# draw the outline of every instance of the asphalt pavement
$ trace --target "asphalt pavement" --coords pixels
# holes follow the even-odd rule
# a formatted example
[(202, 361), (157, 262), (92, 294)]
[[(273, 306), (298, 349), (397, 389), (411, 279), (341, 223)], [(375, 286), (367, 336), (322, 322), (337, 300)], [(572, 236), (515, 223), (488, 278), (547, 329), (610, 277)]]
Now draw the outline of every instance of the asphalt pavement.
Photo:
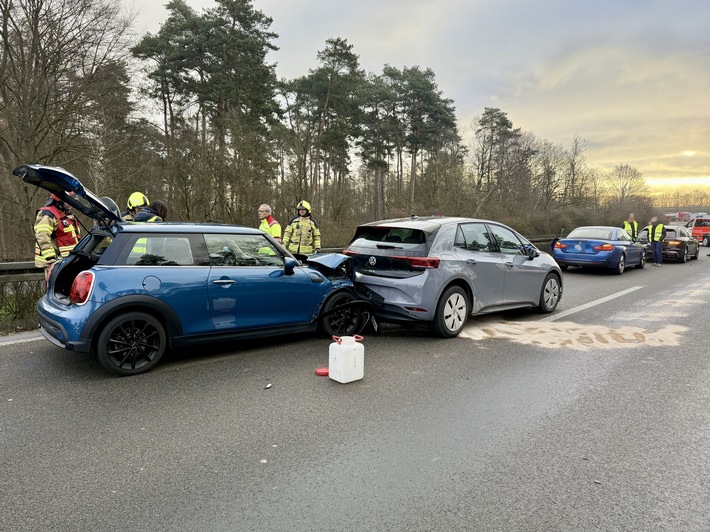
[(710, 530), (710, 364), (706, 353), (710, 307), (710, 262), (702, 253), (700, 261), (629, 271), (620, 276), (571, 269), (564, 274), (565, 289), (559, 310), (547, 316), (524, 310), (474, 318), (459, 339), (434, 339), (425, 330), (388, 326), (365, 340), (365, 379), (344, 385), (314, 374), (315, 368), (327, 365), (330, 340), (309, 335), (204, 347), (178, 352), (147, 374), (128, 378), (111, 377), (89, 356), (62, 351), (33, 333), (0, 338), (0, 529), (16, 531), (240, 530), (566, 530)]

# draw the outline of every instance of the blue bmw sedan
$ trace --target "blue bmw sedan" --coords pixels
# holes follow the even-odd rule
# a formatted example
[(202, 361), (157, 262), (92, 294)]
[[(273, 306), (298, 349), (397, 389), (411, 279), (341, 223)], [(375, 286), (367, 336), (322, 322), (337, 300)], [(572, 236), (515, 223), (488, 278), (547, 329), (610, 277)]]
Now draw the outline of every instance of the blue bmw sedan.
[(607, 268), (620, 276), (627, 267), (634, 266), (638, 268), (644, 268), (646, 260), (645, 245), (634, 242), (626, 231), (622, 228), (610, 226), (586, 226), (576, 228), (564, 238), (556, 241), (552, 250), (553, 257), (564, 271), (570, 266)]

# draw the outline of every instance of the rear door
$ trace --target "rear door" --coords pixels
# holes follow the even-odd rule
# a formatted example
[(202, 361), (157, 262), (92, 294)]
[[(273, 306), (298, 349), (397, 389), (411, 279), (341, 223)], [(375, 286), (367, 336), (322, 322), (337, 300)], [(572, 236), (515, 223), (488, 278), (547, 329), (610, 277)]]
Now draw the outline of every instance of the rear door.
[(324, 278), (303, 268), (295, 268), (292, 275), (285, 275), (283, 254), (262, 234), (206, 234), (205, 238), (211, 266), (208, 282), (209, 305), (213, 323), (216, 331), (238, 330), (305, 323), (310, 322), (313, 318), (312, 285), (325, 282)]
[(477, 312), (484, 308), (497, 306), (503, 303), (503, 298), (506, 267), (504, 263), (504, 256), (499, 252), (494, 238), (484, 223), (480, 222), (460, 223), (454, 242), (454, 251), (458, 259), (464, 266), (474, 292), (473, 312)]

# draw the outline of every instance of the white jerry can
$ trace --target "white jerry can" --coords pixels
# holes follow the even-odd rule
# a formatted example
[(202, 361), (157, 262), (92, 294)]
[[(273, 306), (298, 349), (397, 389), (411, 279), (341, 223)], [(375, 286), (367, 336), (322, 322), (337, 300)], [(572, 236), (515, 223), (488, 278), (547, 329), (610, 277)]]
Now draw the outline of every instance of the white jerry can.
[(329, 348), (329, 378), (341, 383), (346, 383), (358, 380), (363, 379), (364, 375), (364, 347), (360, 342), (364, 337), (357, 335), (354, 336), (332, 337), (334, 341)]

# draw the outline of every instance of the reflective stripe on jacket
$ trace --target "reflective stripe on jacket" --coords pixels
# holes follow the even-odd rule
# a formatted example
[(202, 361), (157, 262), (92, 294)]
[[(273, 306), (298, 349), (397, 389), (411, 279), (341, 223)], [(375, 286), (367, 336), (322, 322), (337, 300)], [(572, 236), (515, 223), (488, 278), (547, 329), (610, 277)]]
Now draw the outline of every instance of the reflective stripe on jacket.
[(295, 217), (289, 224), (284, 232), (283, 245), (292, 253), (307, 255), (321, 249), (321, 237), (319, 229), (316, 222), (309, 217)]
[(64, 211), (53, 203), (38, 209), (34, 227), (35, 237), (35, 266), (42, 268), (60, 258), (66, 257), (79, 241), (80, 237), (80, 230), (78, 221), (73, 214)]

